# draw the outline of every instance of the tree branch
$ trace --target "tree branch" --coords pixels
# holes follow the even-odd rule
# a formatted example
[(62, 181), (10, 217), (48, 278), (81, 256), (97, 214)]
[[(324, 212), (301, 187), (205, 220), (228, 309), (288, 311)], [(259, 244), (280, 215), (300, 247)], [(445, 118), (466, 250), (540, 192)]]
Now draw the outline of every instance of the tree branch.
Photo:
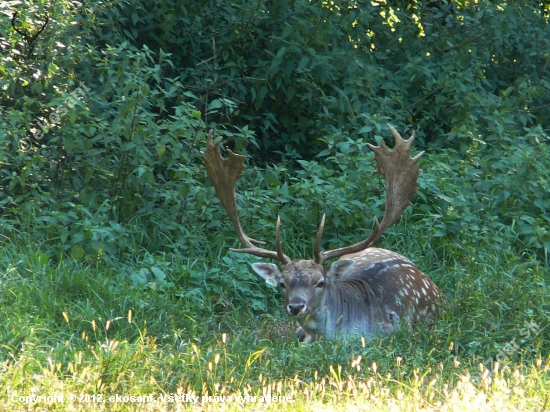
[(454, 50), (472, 42), (488, 34), (488, 32), (486, 31), (472, 38), (466, 40), (454, 46), (451, 46), (444, 49), (434, 48), (440, 53), (445, 53)]

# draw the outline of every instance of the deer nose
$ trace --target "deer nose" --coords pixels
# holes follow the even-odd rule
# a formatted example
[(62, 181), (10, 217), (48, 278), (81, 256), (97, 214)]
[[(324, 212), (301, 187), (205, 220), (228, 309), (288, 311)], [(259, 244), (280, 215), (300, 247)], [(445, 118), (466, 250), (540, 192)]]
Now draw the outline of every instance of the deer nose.
[(289, 305), (288, 303), (287, 309), (290, 314), (294, 316), (296, 316), (300, 314), (306, 306), (305, 303), (290, 303)]

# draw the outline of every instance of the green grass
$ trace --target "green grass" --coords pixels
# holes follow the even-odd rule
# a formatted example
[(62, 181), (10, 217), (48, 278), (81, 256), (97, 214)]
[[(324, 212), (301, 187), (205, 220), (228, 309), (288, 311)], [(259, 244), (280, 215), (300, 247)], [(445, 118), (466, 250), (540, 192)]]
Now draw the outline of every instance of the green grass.
[[(467, 411), (550, 410), (550, 356), (548, 266), (534, 254), (513, 249), (509, 243), (480, 238), (473, 244), (430, 246), (414, 240), (419, 237), (403, 235), (392, 248), (410, 257), (432, 277), (448, 297), (448, 306), (438, 321), (367, 342), (359, 338), (342, 341), (321, 341), (307, 346), (294, 341), (293, 326), (278, 305), (280, 296), (246, 275), (245, 258), (239, 258), (224, 249), (208, 252), (194, 260), (157, 256), (151, 259), (169, 275), (166, 280), (138, 285), (130, 280), (129, 269), (143, 266), (143, 251), (114, 264), (92, 259), (83, 264), (69, 260), (53, 263), (31, 242), (4, 241), (0, 249), (0, 407), (5, 410), (164, 410), (196, 410), (198, 406), (213, 410), (360, 410)], [(201, 290), (190, 279), (204, 272), (209, 285)], [(139, 402), (141, 396), (154, 396), (155, 402)], [(251, 302), (266, 306), (264, 310), (252, 309)], [(244, 291), (239, 290), (239, 281), (247, 285)], [(169, 396), (184, 396), (183, 401)]]

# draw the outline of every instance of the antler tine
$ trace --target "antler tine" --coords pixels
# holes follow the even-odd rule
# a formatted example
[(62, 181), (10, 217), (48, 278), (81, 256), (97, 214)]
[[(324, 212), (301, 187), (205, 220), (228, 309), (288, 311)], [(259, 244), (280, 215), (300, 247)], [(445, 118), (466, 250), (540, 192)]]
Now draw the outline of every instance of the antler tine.
[(245, 156), (237, 154), (227, 149), (229, 156), (227, 159), (223, 158), (220, 152), (221, 139), (215, 143), (213, 141), (213, 130), (210, 130), (207, 137), (207, 149), (202, 153), (208, 176), (214, 186), (217, 196), (225, 209), (228, 216), (232, 222), (238, 237), (243, 247), (242, 249), (230, 249), (235, 252), (251, 254), (257, 256), (278, 260), (286, 264), (292, 260), (289, 257), (283, 254), (280, 244), (280, 223), (278, 220), (276, 240), (277, 246), (277, 251), (272, 251), (261, 248), (254, 244), (262, 245), (266, 243), (256, 240), (246, 235), (243, 230), (238, 215), (235, 189), (237, 180), (242, 176), (242, 170), (245, 168), (244, 163)]
[(282, 250), (280, 239), (281, 227), (281, 222), (280, 217), (279, 215), (277, 219), (276, 232), (276, 251), (278, 258), (278, 260), (286, 264), (291, 262), (291, 260), (286, 256), (284, 254)]
[(323, 214), (317, 233), (315, 242), (314, 249), (315, 262), (319, 264), (323, 263), (322, 253), (320, 250), (322, 234), (323, 234), (325, 222), (325, 214)]
[(398, 221), (406, 207), (410, 205), (410, 199), (417, 189), (416, 184), (420, 171), (417, 162), (424, 152), (419, 153), (415, 158), (410, 158), (410, 148), (415, 138), (414, 131), (408, 140), (404, 140), (401, 136), (392, 126), (387, 124), (395, 140), (395, 148), (389, 152), (383, 140), (380, 146), (367, 145), (374, 151), (378, 168), (374, 173), (383, 175), (386, 181), (386, 205), (383, 219), (381, 223), (375, 220), (375, 227), (371, 235), (363, 241), (350, 246), (320, 253), (317, 244), (321, 242), (319, 232), (316, 241), (316, 262), (321, 263), (328, 259), (360, 251), (372, 246), (378, 241), (386, 229)]

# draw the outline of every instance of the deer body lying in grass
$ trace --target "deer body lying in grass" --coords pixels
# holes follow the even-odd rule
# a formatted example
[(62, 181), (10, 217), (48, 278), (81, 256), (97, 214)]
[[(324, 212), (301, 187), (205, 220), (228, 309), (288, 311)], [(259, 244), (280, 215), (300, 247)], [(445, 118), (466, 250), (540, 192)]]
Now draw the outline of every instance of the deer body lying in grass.
[[(422, 153), (411, 159), (409, 153), (415, 135), (405, 141), (394, 128), (389, 126), (396, 142), (394, 150), (389, 151), (383, 141), (380, 147), (368, 145), (374, 152), (378, 168), (375, 173), (382, 174), (386, 181), (386, 209), (381, 223), (376, 222), (373, 232), (367, 239), (352, 245), (329, 251), (322, 251), (320, 246), (325, 220), (324, 215), (315, 238), (314, 260), (292, 260), (283, 253), (280, 241), (280, 219), (277, 220), (275, 251), (264, 249), (258, 246), (265, 243), (249, 238), (242, 229), (237, 212), (235, 189), (236, 182), (242, 175), (244, 157), (228, 150), (229, 158), (225, 160), (220, 153), (220, 141), (214, 143), (210, 131), (207, 141), (207, 149), (203, 154), (209, 177), (215, 187), (216, 193), (232, 222), (243, 247), (232, 251), (278, 260), (282, 263), (282, 268), (272, 263), (253, 263), (252, 268), (268, 283), (283, 289), (288, 313), (296, 319), (301, 326), (295, 332), (300, 341), (311, 342), (317, 338), (325, 336), (329, 338), (359, 334), (368, 338), (380, 334), (393, 332), (404, 319), (409, 324), (433, 318), (444, 297), (438, 287), (408, 259), (394, 252), (373, 247), (387, 228), (399, 220), (416, 189), (416, 183), (420, 170), (417, 163)], [(337, 257), (341, 258), (329, 265), (324, 265), (324, 261)]]

